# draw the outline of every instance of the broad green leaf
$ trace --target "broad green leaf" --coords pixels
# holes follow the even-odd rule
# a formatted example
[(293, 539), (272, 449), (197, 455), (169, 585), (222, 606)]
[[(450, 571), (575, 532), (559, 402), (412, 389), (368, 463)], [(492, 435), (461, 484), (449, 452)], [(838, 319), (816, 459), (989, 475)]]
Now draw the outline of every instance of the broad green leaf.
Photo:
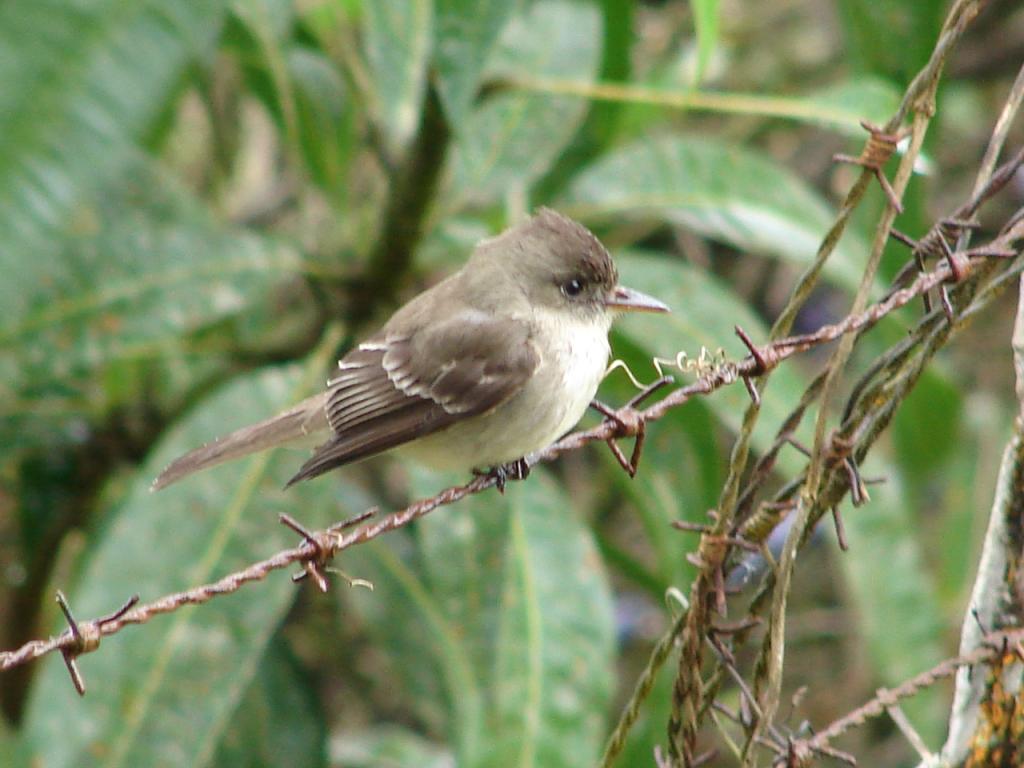
[(421, 240), (416, 253), (417, 266), (428, 273), (432, 272), (441, 275), (453, 272), (464, 264), (475, 247), (480, 241), (495, 234), (494, 230), (482, 220), (468, 216), (451, 216), (443, 219)]
[(928, 376), (923, 376), (901, 405), (892, 421), (892, 434), (896, 457), (915, 490), (922, 490), (922, 484), (942, 476), (960, 444), (957, 438), (963, 428), (963, 396), (954, 383), (933, 368)]
[(216, 222), (200, 204), (152, 164), (136, 163), (131, 174), (110, 185), (94, 206), (83, 210), (78, 234), (66, 240), (60, 253), (61, 271), (50, 275), (27, 264), (21, 273), (36, 277), (0, 318), (0, 347), (8, 350), (0, 367), (5, 372), (3, 389), (9, 387), (0, 414), (20, 411), (28, 401), (95, 386), (97, 378), (119, 361), (147, 360), (183, 349), (185, 336), (216, 321), (232, 316), (266, 295), (274, 285), (301, 268), (297, 251), (281, 243), (228, 228)]
[(349, 768), (451, 768), (455, 765), (451, 752), (404, 728), (382, 726), (339, 733), (331, 739), (331, 765)]
[[(282, 140), (304, 161), (305, 169), (314, 182), (339, 199), (345, 198), (345, 171), (353, 143), (352, 111), (348, 102), (347, 88), (338, 67), (321, 48), (296, 42), (292, 37), (295, 10), (290, 0), (236, 0), (233, 8), (235, 13), (225, 35), (224, 48), (235, 53), (245, 75), (247, 88), (264, 103), (277, 122)], [(339, 34), (335, 28), (326, 34)]]
[[(424, 668), (436, 664), (445, 689), (448, 727), (461, 766), (590, 766), (596, 761), (612, 687), (613, 621), (608, 585), (589, 531), (573, 514), (569, 501), (541, 467), (526, 482), (510, 484), (503, 497), (489, 491), (432, 514), (418, 524), (414, 541), (395, 538), (351, 551), (361, 561), (355, 575), (373, 580), (375, 593), (353, 593), (371, 628), (402, 675), (403, 689), (418, 697), (428, 692), (423, 684)], [(422, 498), (464, 478), (416, 471), (413, 495)], [(426, 713), (439, 701), (435, 693), (433, 701), (419, 701), (418, 711)], [(408, 645), (418, 650), (415, 654), (393, 653)]]
[(862, 76), (854, 79), (843, 81), (807, 95), (806, 101), (821, 108), (821, 123), (837, 128), (855, 137), (863, 139), (867, 135), (859, 124), (862, 119), (882, 126), (894, 114), (899, 104), (901, 93), (889, 80), (867, 76)]
[[(511, 506), (505, 498), (493, 499), (489, 493), (479, 498), (469, 499), (451, 508), (444, 517), (428, 519), (417, 532), (417, 540), (422, 558), (423, 576), (429, 590), (462, 640), (463, 651), (482, 688), (487, 688), (498, 630), (503, 612), (502, 595), (506, 585), (503, 564), (511, 555), (509, 537)], [(417, 497), (436, 492), (439, 480), (426, 471), (416, 471), (413, 489)], [(440, 481), (446, 484), (459, 482), (463, 479), (448, 475)], [(561, 514), (571, 514), (566, 508)]]
[(439, 91), (451, 124), (458, 129), (469, 111), (482, 75), (484, 65), (505, 24), (521, 4), (520, 0), (435, 0), (436, 23), (435, 28), (434, 59), (437, 70)]
[(66, 267), (54, 244), (81, 198), (115, 176), (136, 151), (134, 147), (177, 88), (181, 73), (192, 59), (205, 53), (217, 35), (224, 4), (219, 0), (196, 3), (168, 3), (163, 0), (87, 0), (70, 4), (61, 0), (9, 0), (0, 6), (0, 127), (0, 266), (4, 276), (0, 296), (6, 314), (23, 317), (41, 282), (61, 279)]
[[(525, 189), (549, 169), (561, 150), (573, 135), (588, 106), (582, 99), (517, 93), (500, 93), (487, 100), (469, 116), (457, 136), (452, 156), (451, 209), (468, 204), (494, 202), (513, 188)], [(536, 76), (592, 80), (600, 65), (601, 18), (594, 6), (568, 0), (541, 0), (513, 19), (507, 26), (487, 68), (488, 78), (497, 79)]]
[[(947, 654), (941, 640), (942, 615), (934, 584), (929, 580), (925, 556), (921, 549), (922, 538), (898, 474), (886, 469), (887, 481), (871, 488), (871, 502), (855, 509), (846, 508), (843, 517), (850, 548), (847, 553), (836, 553), (858, 616), (857, 635), (862, 638), (881, 685), (894, 686), (938, 663)], [(939, 744), (945, 725), (942, 698), (938, 689), (928, 689), (901, 703), (926, 744)], [(863, 472), (869, 476), (877, 473), (869, 461)]]
[[(655, 296), (670, 306), (670, 314), (627, 316), (617, 323), (615, 332), (646, 352), (649, 359), (655, 357), (669, 361), (664, 367), (665, 372), (674, 375), (678, 381), (692, 381), (693, 374), (682, 373), (671, 364), (681, 350), (692, 360), (697, 359), (704, 348), (712, 354), (712, 363), (718, 350), (724, 350), (730, 360), (737, 360), (749, 354), (734, 332), (734, 326), (739, 325), (758, 343), (767, 338), (767, 328), (750, 307), (718, 280), (705, 272), (675, 259), (626, 252), (617, 259), (622, 284)], [(769, 446), (777, 429), (798, 401), (806, 383), (793, 365), (784, 363), (774, 370), (762, 398), (761, 416), (754, 434), (754, 447), (763, 450)], [(703, 398), (704, 402), (730, 430), (737, 430), (750, 400), (741, 381)], [(795, 471), (803, 464), (795, 453), (784, 450), (780, 455), (780, 466), (787, 471)], [(657, 377), (651, 364), (646, 370), (633, 371), (646, 383)]]
[[(452, 752), (458, 754), (463, 764), (472, 765), (472, 758), (479, 752), (480, 724), (483, 712), (480, 690), (460, 637), (423, 580), (419, 570), (416, 548), (408, 531), (403, 530), (349, 550), (340, 564), (351, 577), (367, 580), (373, 584), (373, 591), (357, 588), (345, 592), (343, 614), (352, 616), (369, 634), (376, 652), (386, 662), (379, 667), (386, 676), (379, 684), (383, 687), (402, 690), (402, 704), (428, 732), (446, 734)], [(445, 479), (438, 477), (428, 493), (436, 493), (444, 487)], [(444, 509), (433, 513), (443, 517), (450, 510)]]
[[(702, 235), (724, 241), (737, 248), (770, 255), (804, 266), (810, 263), (834, 216), (827, 204), (802, 180), (761, 153), (711, 139), (674, 135), (632, 143), (613, 151), (580, 174), (571, 185), (560, 207), (568, 213), (584, 220), (633, 218), (660, 219), (691, 228)], [(860, 266), (866, 254), (866, 245), (849, 230), (825, 267), (825, 275), (846, 288), (855, 288), (861, 276)]]
[[(564, 150), (531, 192), (531, 199), (537, 201), (555, 199), (580, 168), (590, 163), (614, 141), (620, 130), (623, 105), (617, 101), (591, 100), (584, 118)], [(610, 83), (625, 84), (630, 81), (633, 70), (633, 47), (636, 41), (634, 16), (643, 11), (631, 0), (600, 0), (595, 4), (601, 9), (601, 27), (603, 34), (600, 66), (591, 79), (597, 83)], [(530, 85), (520, 84), (527, 90), (531, 90)]]
[(304, 28), (321, 43), (321, 47), (326, 48), (328, 40), (332, 39), (340, 30), (342, 26), (351, 23), (354, 19), (358, 19), (361, 12), (362, 0), (307, 0), (309, 1), (296, 4), (296, 12), (299, 17)]
[[(53, 768), (86, 764), (108, 768), (117, 766), (210, 764), (259, 668), (269, 642), (298, 589), (284, 573), (275, 573), (259, 584), (202, 606), (180, 609), (106, 639), (98, 651), (79, 660), (90, 694), (81, 700), (71, 687), (60, 659), (52, 656), (43, 664), (32, 691), (23, 728), (25, 742), (40, 764)], [(321, 354), (300, 374), (299, 369), (276, 369), (242, 378), (206, 400), (163, 440), (140, 468), (121, 502), (107, 511), (79, 581), (67, 592), (78, 617), (95, 617), (110, 611), (135, 591), (146, 601), (215, 579), (295, 543), (295, 536), (276, 521), (285, 510), (313, 529), (350, 515), (340, 483), (305, 483), (283, 492), (283, 485), (301, 461), (302, 455), (264, 454), (194, 475), (157, 494), (149, 490), (151, 480), (172, 457), (236, 426), (267, 417), (316, 389), (326, 366)]]
[(296, 97), (289, 69), (288, 55), (291, 44), (289, 33), (294, 21), (294, 6), (289, 0), (232, 0), (232, 18), (224, 36), (224, 49), (238, 48), (238, 61), (247, 72), (251, 90), (267, 104), (279, 122), (283, 140), (289, 145), (299, 145)]
[(415, 131), (422, 105), (432, 38), (433, 20), (433, 0), (388, 0), (388, 2), (365, 2), (362, 7), (363, 30), (366, 54), (373, 83), (373, 96), (379, 124), (390, 141), (392, 153), (399, 153)]
[(13, 731), (6, 723), (6, 719), (0, 718), (0, 764), (14, 768), (28, 768), (30, 764), (29, 757), (22, 741), (17, 739)]
[[(967, 397), (962, 409), (962, 424), (954, 439), (955, 452), (950, 456), (940, 477), (935, 478), (915, 506), (924, 511), (929, 524), (924, 532), (929, 558), (947, 616), (960, 618), (978, 567), (977, 563), (989, 522), (989, 514), (996, 488), (1002, 450), (1011, 436), (1016, 404), (1000, 400), (994, 392), (976, 390)], [(937, 510), (942, 517), (932, 519)]]
[(326, 729), (316, 702), (312, 682), (305, 677), (283, 642), (277, 639), (271, 643), (259, 664), (254, 680), (242, 699), (228, 729), (223, 736), (212, 765), (238, 768), (287, 765), (291, 768), (317, 768), (326, 765)]
[(498, 766), (591, 766), (596, 762), (603, 739), (605, 714), (613, 690), (614, 624), (609, 589), (588, 531), (572, 514), (569, 501), (544, 475), (510, 493), (511, 515), (501, 608), (492, 680), (494, 736), (486, 764)]
[(842, 23), (838, 26), (846, 38), (849, 58), (860, 70), (908, 82), (927, 61), (935, 44), (944, 17), (950, 4), (945, 0), (918, 0), (909, 4), (898, 0), (840, 0), (836, 3)]
[(289, 74), (292, 80), (296, 101), (300, 144), (307, 167), (314, 181), (339, 199), (345, 199), (347, 191), (347, 169), (355, 138), (352, 125), (352, 115), (348, 108), (346, 88), (339, 72), (323, 54), (312, 49), (296, 46), (290, 50), (287, 57)]
[(290, 27), (294, 21), (295, 11), (294, 4), (288, 0), (231, 0), (231, 11), (252, 29), (257, 37), (264, 37), (282, 40), (287, 36)]
[(702, 81), (718, 41), (720, 21), (720, 9), (718, 0), (691, 0), (691, 6), (694, 17), (694, 21), (697, 40), (697, 64), (695, 76), (695, 85)]

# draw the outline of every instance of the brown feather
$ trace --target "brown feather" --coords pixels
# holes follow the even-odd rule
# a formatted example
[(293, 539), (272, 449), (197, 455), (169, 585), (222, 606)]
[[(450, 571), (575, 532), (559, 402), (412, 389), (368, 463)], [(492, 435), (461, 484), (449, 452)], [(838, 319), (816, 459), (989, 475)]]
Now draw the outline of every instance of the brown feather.
[(311, 478), (338, 466), (363, 459), (493, 409), (520, 390), (536, 369), (538, 356), (530, 340), (529, 325), (520, 321), (494, 319), (478, 312), (467, 311), (410, 334), (383, 331), (349, 352), (339, 363), (338, 375), (329, 381), (325, 411), (333, 434), (289, 481), (288, 485)]

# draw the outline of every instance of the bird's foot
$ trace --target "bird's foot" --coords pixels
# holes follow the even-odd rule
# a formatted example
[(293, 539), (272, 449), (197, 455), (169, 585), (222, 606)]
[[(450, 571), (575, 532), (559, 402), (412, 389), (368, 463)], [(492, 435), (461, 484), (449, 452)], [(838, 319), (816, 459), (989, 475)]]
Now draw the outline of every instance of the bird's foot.
[(487, 470), (473, 470), (474, 475), (493, 478), (498, 491), (503, 494), (507, 481), (511, 480), (515, 481), (526, 479), (530, 473), (530, 466), (524, 456), (511, 462), (494, 466)]

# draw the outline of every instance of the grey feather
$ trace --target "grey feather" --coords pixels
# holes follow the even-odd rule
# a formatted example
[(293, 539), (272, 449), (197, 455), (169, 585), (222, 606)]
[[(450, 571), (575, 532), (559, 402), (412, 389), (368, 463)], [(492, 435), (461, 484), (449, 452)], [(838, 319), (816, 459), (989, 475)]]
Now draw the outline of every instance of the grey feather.
[(311, 478), (343, 464), (354, 462), (438, 431), (458, 421), (478, 415), (498, 406), (519, 391), (535, 370), (540, 360), (531, 341), (531, 328), (525, 323), (507, 318), (499, 320), (474, 312), (456, 312), (444, 322), (420, 328), (411, 333), (387, 333), (387, 329), (353, 350), (340, 361), (338, 375), (329, 382), (325, 412), (333, 434), (299, 470), (287, 485)]
[(151, 490), (159, 490), (197, 471), (218, 465), (224, 462), (272, 447), (302, 441), (312, 434), (325, 431), (328, 427), (324, 408), (328, 394), (324, 392), (303, 401), (287, 411), (264, 421), (244, 427), (214, 441), (191, 451), (171, 462), (152, 483)]

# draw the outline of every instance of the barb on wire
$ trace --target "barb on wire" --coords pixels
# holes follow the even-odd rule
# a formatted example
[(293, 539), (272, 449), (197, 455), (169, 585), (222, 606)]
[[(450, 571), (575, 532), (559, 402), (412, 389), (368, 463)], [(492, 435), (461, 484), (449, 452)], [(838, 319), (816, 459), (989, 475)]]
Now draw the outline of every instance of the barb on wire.
[(76, 661), (78, 656), (95, 651), (100, 645), (102, 627), (121, 618), (139, 601), (139, 595), (134, 595), (121, 607), (107, 616), (81, 624), (75, 620), (67, 600), (62, 591), (57, 591), (56, 600), (67, 622), (70, 641), (60, 649), (65, 664), (74, 686), (80, 696), (84, 696), (87, 688)]
[[(322, 593), (326, 593), (330, 586), (325, 574), (328, 570), (328, 563), (333, 559), (335, 552), (334, 548), (340, 532), (355, 526), (375, 515), (379, 510), (375, 507), (367, 510), (352, 518), (334, 525), (323, 531), (311, 532), (290, 516), (283, 513), (279, 515), (279, 521), (284, 525), (300, 535), (311, 550), (309, 556), (300, 560), (303, 570), (292, 576), (292, 581), (296, 583), (308, 577), (313, 581)], [(349, 580), (350, 584), (366, 585), (370, 583), (362, 580)]]
[[(955, 254), (958, 241), (966, 233), (974, 231), (979, 227), (975, 217), (980, 206), (997, 193), (1011, 180), (1024, 162), (1024, 149), (1020, 149), (1012, 158), (997, 169), (977, 190), (968, 200), (948, 216), (941, 219), (923, 236), (918, 241), (894, 228), (890, 233), (893, 238), (911, 248), (913, 260), (901, 269), (893, 281), (894, 286), (903, 285), (912, 273), (924, 271), (927, 257), (949, 260), (954, 283), (960, 280)], [(952, 319), (953, 314), (947, 287), (940, 288), (942, 303), (948, 319)], [(931, 312), (930, 294), (923, 294), (925, 312)]]
[[(591, 406), (617, 427), (616, 433), (605, 441), (618, 462), (631, 478), (636, 476), (646, 435), (646, 421), (636, 409), (646, 400), (658, 391), (672, 383), (674, 378), (663, 375), (632, 398), (618, 410), (614, 410), (597, 400), (592, 401)], [(615, 440), (622, 437), (634, 437), (634, 446), (631, 456), (628, 460)]]
[(909, 129), (904, 126), (894, 131), (887, 130), (863, 119), (860, 124), (863, 129), (868, 132), (868, 139), (860, 155), (837, 154), (832, 157), (834, 161), (857, 165), (871, 172), (875, 177), (882, 188), (892, 208), (899, 213), (904, 212), (899, 197), (884, 173), (884, 167), (897, 149), (899, 144), (909, 133)]

